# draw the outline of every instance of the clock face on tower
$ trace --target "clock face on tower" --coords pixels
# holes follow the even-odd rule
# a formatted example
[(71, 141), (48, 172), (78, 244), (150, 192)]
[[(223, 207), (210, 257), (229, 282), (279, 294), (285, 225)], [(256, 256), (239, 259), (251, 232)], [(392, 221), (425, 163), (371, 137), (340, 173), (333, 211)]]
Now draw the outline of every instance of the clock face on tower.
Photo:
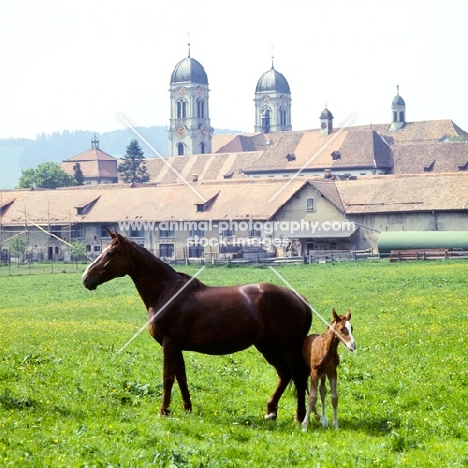
[(181, 125), (177, 128), (176, 133), (179, 138), (183, 138), (185, 136), (186, 132), (186, 131), (185, 127)]
[(322, 122), (321, 127), (322, 129), (326, 129), (327, 126), (325, 122)]
[(205, 125), (202, 125), (199, 130), (199, 135), (203, 138), (206, 134), (206, 129)]
[(185, 93), (185, 89), (184, 87), (180, 87), (178, 92), (179, 92), (180, 95), (183, 95)]

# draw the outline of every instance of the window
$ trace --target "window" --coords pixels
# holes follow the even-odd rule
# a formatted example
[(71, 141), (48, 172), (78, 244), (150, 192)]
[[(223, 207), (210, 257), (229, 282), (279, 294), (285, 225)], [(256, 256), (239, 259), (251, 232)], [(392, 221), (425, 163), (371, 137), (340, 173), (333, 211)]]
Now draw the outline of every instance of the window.
[(205, 143), (203, 142), (201, 142), (200, 147), (200, 154), (205, 154)]
[(180, 142), (177, 146), (177, 152), (179, 156), (184, 155), (184, 145), (181, 143)]
[(194, 237), (198, 236), (200, 238), (204, 237), (204, 230), (202, 229), (191, 229), (189, 232), (189, 237)]
[(280, 126), (284, 127), (285, 126), (287, 125), (286, 118), (286, 110), (284, 106), (282, 106), (279, 111), (280, 117)]
[(189, 249), (188, 253), (189, 257), (195, 258), (199, 258), (203, 257), (204, 249), (204, 247), (199, 245), (193, 245), (195, 246), (190, 246)]
[(315, 202), (314, 198), (307, 198), (306, 205), (306, 210), (309, 211), (315, 211)]
[(135, 238), (141, 238), (145, 237), (145, 234), (143, 229), (130, 229), (130, 237)]
[(86, 250), (87, 252), (91, 252), (91, 245), (86, 245)]
[(71, 238), (74, 239), (80, 239), (84, 237), (84, 234), (83, 225), (73, 225), (71, 228)]
[(101, 238), (105, 238), (110, 237), (108, 231), (107, 233), (107, 228), (110, 226), (102, 224), (100, 227), (101, 234)]
[(101, 248), (100, 245), (94, 245), (93, 250), (95, 252), (101, 252)]
[(261, 231), (259, 230), (253, 229), (249, 231), (249, 236), (252, 237), (261, 237)]
[(62, 226), (51, 226), (50, 231), (51, 234), (59, 238), (61, 238), (62, 234)]
[(262, 133), (267, 134), (270, 132), (270, 121), (271, 119), (270, 114), (270, 110), (267, 108), (265, 108), (262, 113)]
[(204, 102), (202, 99), (198, 99), (197, 102), (197, 117), (200, 118), (204, 118), (205, 116), (204, 106)]
[(224, 237), (233, 237), (234, 235), (234, 229), (230, 228), (232, 229), (225, 229), (221, 231), (221, 236)]
[(159, 256), (162, 257), (173, 257), (174, 255), (174, 244), (160, 244), (159, 247)]
[(159, 232), (159, 237), (162, 238), (169, 238), (174, 237), (174, 230), (168, 229), (160, 229)]
[(182, 99), (177, 102), (177, 118), (181, 119), (185, 119), (187, 116), (187, 102), (184, 100)]

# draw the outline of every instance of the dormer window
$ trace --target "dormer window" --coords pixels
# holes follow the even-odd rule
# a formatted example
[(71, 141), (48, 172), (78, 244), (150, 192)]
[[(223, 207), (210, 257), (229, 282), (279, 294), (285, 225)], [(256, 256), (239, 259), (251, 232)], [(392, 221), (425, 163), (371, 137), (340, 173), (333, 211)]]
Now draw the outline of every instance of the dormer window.
[(294, 153), (288, 153), (286, 156), (287, 161), (290, 162), (296, 160), (296, 157)]
[(75, 206), (77, 216), (78, 215), (85, 215), (96, 202), (100, 197), (97, 197), (97, 198), (91, 201), (80, 206)]
[(340, 151), (334, 151), (331, 153), (332, 159), (333, 160), (337, 160), (341, 159), (341, 156)]
[(459, 165), (458, 168), (459, 171), (468, 171), (468, 161), (463, 165)]
[(196, 208), (196, 212), (203, 212), (207, 210), (216, 199), (218, 197), (219, 193), (219, 192), (212, 197), (203, 203), (197, 203), (195, 204)]
[(434, 168), (435, 160), (429, 165), (424, 166), (424, 172), (432, 172)]

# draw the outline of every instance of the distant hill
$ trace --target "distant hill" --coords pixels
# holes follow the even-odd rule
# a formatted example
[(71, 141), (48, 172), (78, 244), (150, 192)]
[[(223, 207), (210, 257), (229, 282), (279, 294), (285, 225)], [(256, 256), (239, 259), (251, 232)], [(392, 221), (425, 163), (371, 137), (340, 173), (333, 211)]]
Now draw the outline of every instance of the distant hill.
[[(0, 139), (0, 189), (11, 189), (17, 185), (22, 170), (31, 167), (36, 167), (40, 162), (51, 161), (60, 163), (64, 160), (83, 152), (91, 147), (91, 141), (96, 132), (86, 131), (67, 131), (46, 134), (42, 133), (34, 139)], [(105, 132), (96, 134), (99, 140), (99, 146), (101, 150), (117, 158), (121, 157), (126, 153), (126, 148), (132, 139), (137, 138), (134, 132), (129, 129)], [(168, 156), (168, 128), (164, 126), (152, 126), (150, 127), (136, 127), (136, 129), (161, 156)], [(153, 150), (140, 141), (145, 157), (152, 157), (157, 156)], [(218, 128), (215, 133), (230, 134), (240, 132)]]

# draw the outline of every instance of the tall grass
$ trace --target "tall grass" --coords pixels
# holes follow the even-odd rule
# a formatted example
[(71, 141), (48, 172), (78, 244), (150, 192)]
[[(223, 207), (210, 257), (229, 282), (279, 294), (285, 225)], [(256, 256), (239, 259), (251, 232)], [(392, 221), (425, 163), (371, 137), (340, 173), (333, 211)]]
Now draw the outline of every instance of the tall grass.
[[(174, 387), (171, 418), (157, 417), (161, 399), (161, 348), (145, 331), (119, 355), (118, 351), (146, 321), (146, 311), (130, 279), (118, 278), (89, 293), (81, 285), (80, 272), (59, 275), (3, 276), (0, 280), (0, 466), (68, 467), (103, 466), (139, 467), (154, 466), (162, 467), (383, 466), (468, 466), (468, 373), (467, 332), (468, 327), (467, 262), (446, 262), (395, 264), (385, 262), (312, 265), (276, 268), (292, 286), (307, 297), (315, 309), (329, 319), (334, 306), (339, 313), (351, 307), (358, 350), (356, 356), (339, 347), (342, 360), (338, 373), (340, 430), (325, 429), (313, 420), (306, 434), (294, 423), (295, 399), (292, 391), (287, 391), (280, 403), (279, 419), (275, 423), (262, 419), (266, 403), (276, 384), (276, 374), (255, 349), (220, 357), (185, 352), (186, 364), (194, 411), (185, 415), (178, 388)], [(208, 284), (219, 285), (266, 281), (283, 284), (269, 268), (238, 267), (207, 267), (198, 278)], [(315, 317), (311, 331), (321, 333), (325, 326)], [(179, 269), (194, 275), (198, 267), (185, 267)]]

